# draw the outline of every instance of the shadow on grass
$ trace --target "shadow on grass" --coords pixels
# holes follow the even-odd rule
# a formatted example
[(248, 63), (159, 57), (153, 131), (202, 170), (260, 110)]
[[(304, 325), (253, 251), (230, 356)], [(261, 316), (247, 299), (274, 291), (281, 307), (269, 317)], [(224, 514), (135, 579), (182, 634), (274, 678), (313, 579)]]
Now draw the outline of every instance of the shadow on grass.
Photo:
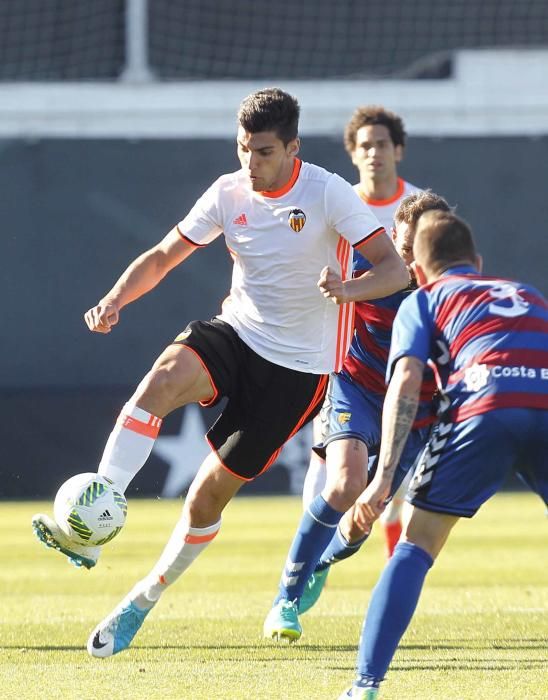
[[(130, 652), (151, 651), (200, 651), (210, 652), (214, 650), (224, 651), (275, 650), (277, 654), (271, 660), (279, 660), (284, 651), (289, 651), (288, 659), (300, 653), (356, 653), (358, 644), (308, 644), (300, 642), (294, 644), (280, 643), (266, 639), (258, 639), (247, 644), (226, 644), (222, 643), (204, 644), (156, 644), (152, 645), (140, 644), (131, 647)], [(477, 643), (473, 640), (468, 639), (444, 640), (427, 644), (402, 644), (399, 648), (403, 651), (424, 651), (428, 652), (456, 650), (468, 651), (473, 650), (495, 651), (544, 650), (548, 649), (548, 641), (544, 638), (530, 638), (515, 640), (494, 640)], [(4, 645), (0, 644), (0, 649), (4, 650), (61, 651), (85, 651), (85, 645), (30, 645), (18, 644)], [(514, 664), (511, 660), (506, 659), (499, 664), (496, 660), (489, 662), (484, 659), (477, 659), (478, 669), (488, 670), (494, 666), (494, 670), (513, 669), (514, 665), (505, 666), (501, 664)], [(432, 668), (439, 669), (448, 668), (459, 669), (456, 665), (460, 660), (446, 660)], [(515, 663), (524, 668), (536, 668), (542, 662), (533, 660), (526, 661), (517, 659)], [(407, 663), (420, 664), (419, 658), (399, 666), (399, 670), (407, 670)], [(466, 660), (467, 665), (461, 668), (473, 667), (474, 662)], [(260, 661), (267, 661), (271, 659), (261, 657)], [(420, 666), (428, 671), (428, 666)]]
[(537, 661), (525, 661), (521, 658), (514, 661), (508, 660), (499, 663), (495, 661), (490, 662), (485, 660), (480, 661), (460, 660), (450, 661), (444, 660), (441, 664), (423, 663), (419, 660), (405, 664), (394, 663), (391, 667), (391, 671), (452, 671), (456, 670), (469, 671), (489, 671), (491, 672), (544, 669), (546, 663), (540, 659)]

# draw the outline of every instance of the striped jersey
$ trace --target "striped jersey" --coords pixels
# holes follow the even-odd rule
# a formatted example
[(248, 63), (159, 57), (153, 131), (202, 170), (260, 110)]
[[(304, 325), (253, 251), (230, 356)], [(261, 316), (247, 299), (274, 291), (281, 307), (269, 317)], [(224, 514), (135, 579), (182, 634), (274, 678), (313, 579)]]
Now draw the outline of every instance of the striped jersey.
[(340, 272), (343, 280), (351, 276), (352, 248), (379, 234), (385, 235), (383, 227), (346, 181), (320, 167), (295, 159), (292, 176), (285, 187), (275, 192), (254, 192), (244, 170), (221, 176), (201, 197), (178, 227), (181, 236), (195, 246), (207, 245), (222, 233), (234, 263), (230, 293), (218, 317), (231, 325), (246, 344), (264, 359), (285, 367), (306, 372), (321, 374), (340, 369), (352, 337), (354, 304), (337, 305), (322, 296), (317, 286), (321, 268), (328, 266)]
[(404, 356), (412, 356), (424, 361), (433, 360), (437, 370), (438, 380), (453, 421), (457, 422), (499, 408), (529, 408), (548, 409), (548, 303), (539, 291), (524, 283), (481, 276), (470, 266), (460, 266), (449, 269), (440, 279), (419, 289), (404, 301), (396, 317), (387, 374), (389, 378), (397, 360)]
[[(412, 290), (402, 290), (384, 298), (356, 303), (355, 318), (355, 332), (342, 370), (352, 380), (373, 393), (384, 396), (386, 392), (385, 377), (394, 320), (398, 309), (403, 300), (410, 294)], [(408, 195), (422, 190), (399, 178), (397, 191), (393, 198), (382, 200), (375, 200), (367, 197), (361, 192), (359, 184), (353, 188), (369, 206), (387, 231), (392, 228), (394, 213), (402, 199)], [(436, 389), (434, 378), (431, 373), (426, 373), (421, 393), (421, 401), (415, 424), (416, 429), (434, 421), (432, 397)], [(373, 267), (358, 251), (354, 251), (353, 276), (359, 276)]]

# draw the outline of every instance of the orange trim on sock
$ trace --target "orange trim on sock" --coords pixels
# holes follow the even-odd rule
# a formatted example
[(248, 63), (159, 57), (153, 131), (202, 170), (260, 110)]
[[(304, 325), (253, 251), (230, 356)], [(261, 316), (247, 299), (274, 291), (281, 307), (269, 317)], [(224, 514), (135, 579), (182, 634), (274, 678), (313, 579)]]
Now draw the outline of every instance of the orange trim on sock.
[(206, 535), (197, 535), (187, 534), (184, 539), (184, 542), (190, 544), (201, 544), (210, 541), (215, 538), (219, 531), (219, 529), (213, 533)]
[(148, 423), (146, 423), (128, 415), (122, 414), (120, 417), (121, 426), (131, 431), (150, 438), (155, 439), (158, 435), (162, 423), (162, 419), (155, 416), (150, 416)]
[(160, 575), (158, 579), (158, 582), (162, 585), (167, 585), (167, 582), (164, 576), (162, 575)]

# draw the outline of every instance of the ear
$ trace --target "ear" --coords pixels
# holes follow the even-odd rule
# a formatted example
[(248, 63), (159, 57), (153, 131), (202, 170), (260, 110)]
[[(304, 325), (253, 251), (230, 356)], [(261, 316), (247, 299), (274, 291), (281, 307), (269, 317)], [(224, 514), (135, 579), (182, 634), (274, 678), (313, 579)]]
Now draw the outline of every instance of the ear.
[(478, 270), (479, 273), (482, 273), (483, 269), (483, 259), (481, 255), (480, 254), (476, 254), (476, 266)]
[(426, 275), (423, 269), (417, 261), (415, 260), (410, 266), (413, 270), (419, 286), (423, 286), (428, 283)]
[(402, 161), (403, 160), (404, 150), (402, 145), (397, 145), (394, 150), (395, 156), (395, 161), (398, 163)]
[(287, 150), (288, 155), (294, 157), (299, 153), (300, 147), (300, 140), (301, 139), (297, 138), (288, 143)]

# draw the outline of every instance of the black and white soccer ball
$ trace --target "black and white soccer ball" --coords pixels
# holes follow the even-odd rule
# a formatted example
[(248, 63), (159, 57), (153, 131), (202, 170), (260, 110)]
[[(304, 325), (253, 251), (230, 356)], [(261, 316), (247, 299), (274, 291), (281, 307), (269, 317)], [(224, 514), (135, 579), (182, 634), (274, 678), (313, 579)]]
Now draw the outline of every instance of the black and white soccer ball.
[(57, 493), (54, 504), (54, 513), (55, 521), (65, 534), (75, 543), (92, 546), (103, 545), (112, 540), (121, 530), (125, 523), (127, 512), (127, 502), (124, 496), (114, 488), (112, 482), (96, 473), (83, 473), (74, 476), (67, 480), (60, 488)]

